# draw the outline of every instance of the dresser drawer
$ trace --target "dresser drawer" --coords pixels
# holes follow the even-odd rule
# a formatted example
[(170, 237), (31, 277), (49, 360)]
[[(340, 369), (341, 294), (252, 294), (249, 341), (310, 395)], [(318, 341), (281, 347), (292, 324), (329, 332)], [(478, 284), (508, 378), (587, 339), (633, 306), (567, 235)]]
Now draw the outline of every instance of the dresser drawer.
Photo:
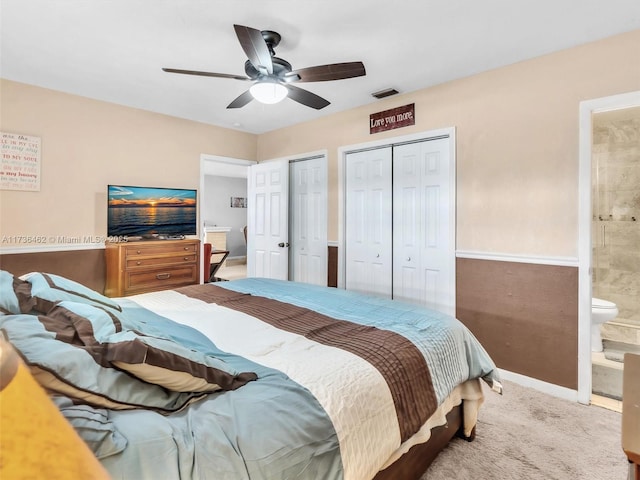
[(168, 266), (192, 263), (197, 263), (197, 254), (189, 254), (188, 252), (185, 254), (162, 257), (148, 257), (128, 258), (126, 261), (126, 269), (129, 270), (137, 268)]
[(158, 256), (173, 255), (185, 253), (196, 253), (198, 250), (198, 242), (179, 242), (177, 243), (160, 241), (156, 242), (152, 241), (144, 244), (133, 245), (125, 247), (125, 254), (127, 258), (141, 256), (148, 256), (153, 257)]
[(138, 272), (128, 272), (126, 275), (126, 293), (133, 293), (133, 291), (142, 290), (146, 291), (153, 290), (159, 290), (197, 283), (198, 276), (197, 267), (194, 263), (193, 265), (167, 268), (163, 269), (146, 270)]

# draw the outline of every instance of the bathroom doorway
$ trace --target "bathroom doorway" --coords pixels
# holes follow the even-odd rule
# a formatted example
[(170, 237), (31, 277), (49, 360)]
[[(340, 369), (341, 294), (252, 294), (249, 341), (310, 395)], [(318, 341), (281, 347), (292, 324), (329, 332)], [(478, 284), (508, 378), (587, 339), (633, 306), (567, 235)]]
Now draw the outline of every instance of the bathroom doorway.
[[(580, 138), (580, 237), (579, 378), (579, 402), (594, 403), (615, 409), (621, 408), (623, 360), (625, 352), (640, 353), (640, 217), (640, 99), (640, 92), (589, 101), (581, 103)], [(591, 299), (604, 300), (614, 306), (614, 316), (602, 325), (591, 326), (592, 305), (599, 302)], [(598, 348), (598, 340), (590, 335), (593, 328), (600, 333), (603, 349)]]
[(618, 315), (600, 326), (603, 350), (592, 353), (592, 393), (618, 400), (622, 398), (622, 380), (623, 360), (625, 352), (640, 353), (640, 106), (593, 113), (592, 152), (592, 199), (593, 215), (592, 246), (593, 252), (592, 267), (592, 296), (615, 304)]

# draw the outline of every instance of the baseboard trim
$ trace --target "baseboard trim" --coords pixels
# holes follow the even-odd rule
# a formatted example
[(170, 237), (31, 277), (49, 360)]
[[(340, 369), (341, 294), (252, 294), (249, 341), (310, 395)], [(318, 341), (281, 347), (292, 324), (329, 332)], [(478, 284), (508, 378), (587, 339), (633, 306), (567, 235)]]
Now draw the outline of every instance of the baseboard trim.
[[(515, 383), (522, 386), (532, 388), (536, 390), (556, 397), (574, 402), (578, 402), (578, 391), (546, 382), (527, 376), (501, 369), (498, 369), (500, 375), (502, 379)], [(508, 394), (508, 390), (504, 393)]]

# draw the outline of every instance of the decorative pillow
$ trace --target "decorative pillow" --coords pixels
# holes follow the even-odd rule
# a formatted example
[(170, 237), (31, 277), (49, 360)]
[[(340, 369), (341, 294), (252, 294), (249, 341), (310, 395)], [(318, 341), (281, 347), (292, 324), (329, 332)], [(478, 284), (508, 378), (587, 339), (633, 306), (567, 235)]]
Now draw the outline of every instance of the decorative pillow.
[(0, 270), (0, 314), (13, 314), (30, 313), (35, 305), (36, 301), (31, 294), (31, 284), (13, 276), (10, 272)]
[[(35, 379), (47, 390), (64, 395), (79, 403), (85, 403), (93, 406), (119, 410), (139, 408), (146, 408), (166, 413), (180, 410), (193, 401), (203, 397), (203, 393), (191, 393), (171, 392), (160, 386), (148, 383), (115, 368), (104, 357), (104, 346), (96, 342), (88, 345), (83, 344), (79, 334), (73, 333), (75, 329), (73, 323), (60, 318), (32, 315), (0, 315), (0, 328), (7, 338), (20, 353)], [(58, 334), (65, 339), (72, 339), (73, 343), (68, 343), (57, 339)]]
[(96, 409), (87, 405), (75, 405), (72, 400), (63, 396), (55, 395), (51, 398), (65, 418), (69, 421), (79, 435), (89, 447), (97, 458), (100, 459), (122, 452), (126, 447), (128, 443), (126, 439), (115, 427), (109, 416), (109, 411), (105, 409)]
[(234, 390), (258, 377), (252, 372), (237, 372), (222, 360), (190, 350), (168, 339), (147, 336), (131, 331), (125, 331), (107, 337), (107, 359), (116, 366), (147, 382), (162, 386), (169, 390), (179, 392), (213, 392), (219, 390)]
[(122, 320), (114, 313), (90, 305), (64, 301), (58, 304), (50, 310), (47, 316), (60, 322), (72, 326), (59, 332), (57, 339), (70, 343), (78, 342), (84, 345), (101, 344), (100, 355), (114, 366), (128, 372), (146, 382), (158, 385), (175, 392), (211, 392), (219, 390), (233, 390), (256, 378), (254, 373), (239, 373), (225, 362), (210, 355), (206, 355), (183, 346), (173, 340), (130, 330), (123, 331)]
[(122, 310), (118, 303), (107, 297), (95, 291), (76, 282), (54, 274), (33, 272), (20, 277), (31, 284), (31, 294), (36, 300), (36, 311), (43, 313), (48, 313), (55, 303), (66, 300), (84, 303), (104, 308), (109, 308), (118, 312)]
[(114, 312), (91, 305), (65, 301), (55, 305), (47, 315), (8, 315), (0, 318), (0, 327), (9, 340), (22, 355), (36, 380), (49, 390), (69, 397), (77, 401), (100, 407), (116, 409), (146, 408), (168, 412), (177, 411), (209, 392), (235, 389), (258, 377), (252, 372), (240, 373), (221, 360), (184, 347), (169, 339), (148, 336), (140, 332), (123, 330), (121, 320)]
[[(110, 335), (118, 332), (123, 331), (121, 314), (110, 309), (97, 307), (93, 305), (69, 301), (61, 301), (49, 310), (47, 316), (53, 319), (59, 320), (61, 324), (69, 323), (74, 328), (65, 329), (73, 336), (77, 336), (84, 344), (89, 345), (101, 342)], [(57, 332), (57, 339), (69, 343), (74, 343), (71, 339), (67, 338), (62, 332)]]

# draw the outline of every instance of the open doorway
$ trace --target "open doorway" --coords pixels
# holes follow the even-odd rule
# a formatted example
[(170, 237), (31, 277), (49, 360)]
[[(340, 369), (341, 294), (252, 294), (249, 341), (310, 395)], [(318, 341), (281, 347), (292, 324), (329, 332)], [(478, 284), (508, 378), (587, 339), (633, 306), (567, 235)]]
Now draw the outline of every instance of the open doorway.
[[(253, 161), (208, 155), (201, 155), (200, 207), (201, 239), (203, 244), (211, 244), (211, 263), (214, 267), (213, 278), (217, 280), (233, 280), (246, 277), (246, 227), (248, 223), (247, 214), (247, 179), (249, 166), (257, 163)], [(209, 272), (202, 272), (205, 281), (210, 277)]]
[[(616, 190), (622, 180), (614, 178), (612, 182), (602, 181), (597, 176), (611, 173), (607, 164), (616, 159), (612, 154), (621, 149), (617, 136), (620, 126), (631, 125), (636, 121), (633, 116), (640, 106), (640, 91), (625, 94), (585, 101), (580, 104), (579, 245), (579, 341), (578, 364), (578, 400), (585, 404), (596, 403), (609, 407), (610, 402), (602, 403), (602, 399), (617, 399), (621, 385), (623, 364), (608, 354), (605, 348), (607, 342), (637, 348), (636, 341), (632, 341), (631, 336), (640, 333), (632, 318), (626, 319), (634, 308), (626, 308), (628, 297), (625, 290), (617, 287), (615, 282), (601, 281), (623, 276), (628, 279), (637, 274), (626, 267), (633, 263), (629, 257), (622, 262), (615, 261), (612, 269), (611, 261), (616, 255), (615, 249), (622, 250), (626, 256), (631, 250), (621, 243), (630, 230), (637, 230), (635, 202), (626, 202)], [(616, 311), (611, 326), (592, 321), (599, 314), (601, 297), (613, 300), (607, 303), (615, 306)], [(617, 160), (613, 174), (621, 173), (628, 183), (631, 174), (637, 175), (637, 165), (626, 166)], [(637, 136), (637, 129), (631, 128), (625, 135), (632, 131)], [(615, 139), (607, 139), (613, 131)], [(634, 192), (637, 184), (632, 182), (632, 188)], [(634, 283), (627, 280), (625, 287)], [(594, 339), (594, 327), (597, 334)], [(625, 112), (632, 112), (631, 117)]]
[[(250, 167), (258, 162), (203, 154), (201, 158), (200, 203), (201, 244), (212, 243), (214, 250), (229, 251), (228, 255), (216, 274), (218, 278), (229, 280), (247, 276), (246, 253), (251, 244), (252, 236), (251, 227), (245, 232), (244, 227), (252, 225), (248, 216), (249, 194), (243, 193), (239, 197), (227, 189), (234, 184), (235, 192), (247, 192)], [(326, 285), (328, 281), (327, 266), (328, 251), (326, 235), (327, 215), (327, 151), (323, 151), (287, 157), (275, 160), (288, 163), (293, 185), (287, 185), (287, 190), (291, 189), (288, 211), (290, 230), (287, 242), (290, 246), (291, 265), (288, 274), (289, 279), (302, 282)], [(242, 212), (241, 220), (235, 219), (237, 212)], [(223, 210), (233, 215), (225, 217)], [(214, 254), (212, 262), (220, 258)]]

